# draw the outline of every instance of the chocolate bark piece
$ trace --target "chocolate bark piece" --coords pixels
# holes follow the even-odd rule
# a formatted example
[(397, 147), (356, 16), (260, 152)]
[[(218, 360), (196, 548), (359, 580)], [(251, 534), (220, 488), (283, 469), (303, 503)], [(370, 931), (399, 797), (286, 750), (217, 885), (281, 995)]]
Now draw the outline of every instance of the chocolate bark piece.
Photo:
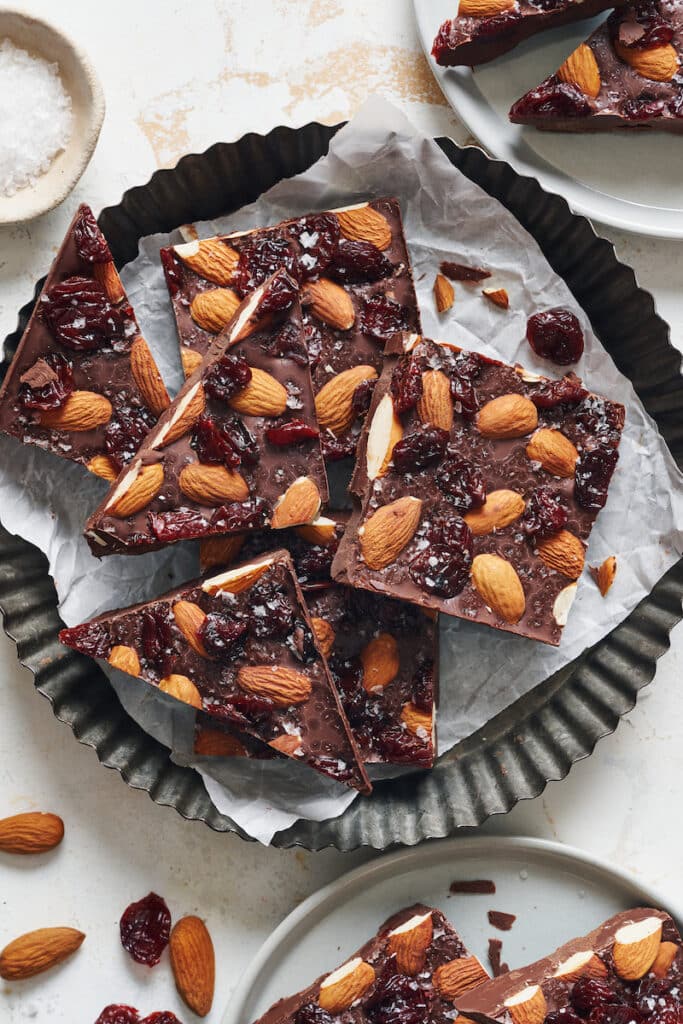
[[(526, 967), (507, 973), (456, 999), (458, 1012), (481, 1024), (541, 1024), (558, 1011), (572, 1012), (572, 1017), (610, 1020), (675, 1021), (680, 1019), (683, 996), (683, 952), (679, 933), (671, 917), (663, 911), (646, 908), (639, 908), (618, 914), (584, 937), (572, 939), (551, 954)], [(553, 1021), (564, 1018), (552, 1016)]]
[(384, 197), (352, 207), (290, 219), (274, 226), (186, 243), (160, 250), (177, 325), (184, 367), (192, 370), (238, 302), (268, 273), (282, 266), (302, 285), (304, 340), (297, 354), (302, 359), (309, 353), (325, 454), (331, 461), (354, 454), (357, 437), (368, 402), (370, 384), (381, 370), (383, 344), (397, 330), (420, 330), (420, 318), (398, 200)]
[(598, 511), (604, 505), (617, 458), (625, 408), (586, 391), (574, 374), (556, 382), (485, 357), (413, 335), (403, 335), (391, 341), (361, 441), (352, 486), (356, 499), (354, 513), (333, 562), (332, 575), (337, 581), (403, 599), (438, 611), (558, 645), (584, 564), (585, 546)]
[(81, 464), (99, 476), (112, 481), (133, 456), (141, 442), (170, 402), (154, 359), (142, 335), (104, 238), (89, 207), (82, 203), (74, 215), (0, 390), (0, 431)]
[(520, 98), (511, 108), (509, 120), (544, 130), (587, 132), (619, 129), (648, 128), (677, 133), (683, 133), (683, 3), (679, 0), (638, 0), (634, 4), (615, 10), (567, 59), (557, 72)]
[[(229, 565), (238, 558), (255, 558), (279, 539), (291, 555), (296, 575), (306, 600), (318, 641), (329, 667), (364, 762), (409, 765), (422, 768), (432, 767), (436, 752), (435, 723), (438, 694), (438, 626), (435, 618), (410, 604), (331, 583), (330, 568), (344, 529), (343, 523), (321, 516), (314, 524), (276, 533), (269, 531), (206, 542), (202, 546), (203, 556), (202, 571), (217, 565)], [(230, 742), (216, 744), (219, 757), (241, 752)], [(246, 751), (246, 756), (260, 756), (263, 752)], [(204, 742), (200, 725), (199, 742)]]
[(542, 31), (594, 16), (608, 9), (618, 6), (627, 0), (538, 0), (531, 2), (524, 0), (460, 0), (457, 16), (443, 23), (434, 41), (432, 55), (440, 66), (473, 66), (490, 61), (510, 50), (526, 39)]
[(260, 529), (269, 524), (278, 529), (314, 520), (328, 491), (321, 451), (308, 364), (277, 353), (280, 339), (302, 339), (301, 312), (296, 284), (280, 270), (241, 304), (232, 322), (219, 337), (140, 448), (138, 455), (119, 477), (86, 524), (86, 538), (97, 556), (118, 552), (136, 554), (182, 540)]
[(488, 975), (476, 957), (470, 955), (459, 936), (440, 911), (418, 903), (402, 910), (387, 920), (373, 937), (339, 968), (319, 978), (303, 991), (277, 1002), (258, 1020), (257, 1024), (309, 1024), (333, 1021), (354, 1022), (398, 1021), (405, 1020), (444, 1024), (453, 1020), (455, 997), (472, 986), (486, 981)]
[(224, 723), (346, 785), (367, 793), (371, 789), (330, 676), (316, 643), (310, 620), (287, 552), (279, 550), (212, 577), (195, 580), (155, 600), (110, 613), (60, 633), (60, 641), (86, 654), (106, 659), (110, 664), (161, 688), (165, 692), (201, 711), (218, 723)]

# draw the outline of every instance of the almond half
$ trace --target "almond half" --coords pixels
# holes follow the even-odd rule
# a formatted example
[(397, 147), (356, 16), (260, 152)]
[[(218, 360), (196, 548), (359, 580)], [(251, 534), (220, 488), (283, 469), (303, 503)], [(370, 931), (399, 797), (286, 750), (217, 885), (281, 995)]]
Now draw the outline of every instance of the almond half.
[(509, 307), (509, 298), (507, 290), (504, 288), (489, 288), (485, 289), (482, 289), (482, 295), (491, 303), (499, 308), (507, 310)]
[(600, 957), (591, 950), (576, 952), (566, 960), (559, 964), (553, 976), (568, 982), (576, 980), (580, 977), (597, 978), (603, 978), (607, 976), (607, 967)]
[(146, 404), (157, 417), (170, 405), (169, 396), (151, 352), (143, 336), (138, 336), (133, 342), (130, 352), (131, 370), (134, 379)]
[(54, 814), (37, 812), (27, 812), (14, 815), (0, 820), (0, 851), (16, 854), (36, 854), (46, 852), (56, 847), (62, 841), (64, 834), (64, 824), (61, 818)]
[[(158, 463), (140, 467), (138, 473), (130, 476), (130, 482), (123, 490), (117, 489), (113, 499), (105, 509), (106, 513), (117, 518), (126, 518), (144, 509), (152, 500), (161, 488), (164, 482), (164, 470), (161, 464)], [(129, 478), (124, 478), (121, 484), (126, 484)]]
[(288, 394), (286, 388), (270, 374), (256, 367), (251, 367), (252, 377), (248, 384), (230, 399), (229, 405), (241, 414), (254, 416), (277, 417), (286, 411)]
[(212, 940), (204, 922), (197, 916), (190, 915), (180, 919), (174, 926), (170, 935), (169, 948), (172, 971), (178, 993), (187, 1006), (200, 1017), (206, 1017), (212, 1007), (215, 985), (215, 955)]
[[(273, 564), (273, 559), (270, 555), (259, 560), (228, 570), (220, 575), (207, 580), (202, 585), (202, 590), (207, 593), (213, 595), (221, 593), (231, 593), (238, 594), (249, 588), (268, 571)], [(245, 538), (238, 538), (243, 542)]]
[(352, 300), (348, 292), (343, 288), (327, 278), (321, 278), (316, 281), (310, 282), (306, 288), (306, 298), (315, 316), (332, 328), (345, 331), (350, 330), (355, 321), (356, 315)]
[(271, 518), (270, 525), (272, 529), (280, 529), (310, 522), (316, 519), (320, 510), (321, 502), (320, 492), (314, 480), (309, 477), (298, 477), (288, 488), (275, 504)]
[(72, 392), (63, 404), (57, 409), (40, 412), (40, 425), (49, 429), (55, 429), (74, 432), (83, 432), (92, 430), (109, 422), (112, 414), (112, 405), (106, 397), (96, 392), (84, 390), (77, 390)]
[(615, 940), (613, 948), (613, 959), (615, 971), (623, 980), (634, 981), (644, 977), (654, 962), (660, 947), (662, 932), (662, 920), (653, 916), (622, 927), (615, 932)]
[(368, 477), (370, 481), (383, 477), (387, 473), (396, 443), (402, 438), (403, 428), (400, 419), (395, 413), (391, 396), (387, 393), (382, 398), (375, 409), (368, 433), (366, 448), (366, 465)]
[(422, 374), (423, 393), (417, 404), (417, 411), (421, 421), (425, 423), (430, 423), (449, 432), (453, 423), (454, 413), (450, 389), (450, 382), (446, 374), (439, 370), (429, 370)]
[(482, 506), (465, 514), (464, 518), (474, 536), (482, 536), (506, 527), (520, 517), (524, 512), (526, 505), (523, 497), (515, 491), (504, 489), (490, 492)]
[(480, 432), (483, 436), (496, 439), (514, 438), (523, 436), (532, 432), (538, 425), (538, 413), (536, 407), (530, 399), (515, 393), (510, 393), (491, 400), (482, 407), (477, 416), (476, 422)]
[(406, 496), (377, 509), (369, 517), (358, 531), (362, 556), (370, 569), (379, 570), (392, 563), (413, 537), (418, 527), (422, 510), (422, 500), (411, 496)]
[(203, 385), (197, 381), (188, 391), (179, 402), (170, 420), (166, 422), (157, 435), (153, 447), (162, 448), (178, 439), (190, 431), (196, 421), (204, 412), (206, 401)]
[(311, 617), (311, 624), (318, 647), (325, 658), (329, 658), (334, 646), (335, 638), (335, 632), (330, 622), (323, 618), (317, 617)]
[(321, 1008), (331, 1014), (339, 1014), (346, 1010), (365, 993), (375, 980), (375, 972), (372, 966), (359, 958), (355, 958), (327, 976), (321, 984), (318, 997), (318, 1002)]
[(500, 556), (492, 554), (480, 554), (474, 558), (471, 572), (473, 584), (487, 606), (510, 624), (516, 624), (524, 614), (526, 605), (524, 591), (517, 572), (511, 564)]
[(588, 97), (595, 98), (599, 95), (601, 88), (601, 79), (598, 64), (592, 49), (585, 43), (581, 43), (577, 49), (568, 57), (557, 71), (557, 75), (561, 81), (576, 87)]
[(340, 373), (331, 378), (319, 391), (315, 399), (316, 412), (321, 430), (329, 430), (336, 436), (340, 436), (350, 428), (356, 417), (356, 413), (353, 407), (353, 398), (356, 388), (366, 380), (375, 380), (378, 375), (374, 367), (369, 365), (358, 365)]
[(303, 703), (311, 696), (312, 685), (309, 677), (298, 671), (284, 666), (274, 665), (253, 665), (240, 668), (237, 675), (237, 685), (247, 692), (271, 699), (277, 707), (287, 707)]
[(296, 527), (296, 531), (308, 544), (326, 546), (332, 543), (336, 537), (337, 521), (325, 517), (319, 516), (312, 523)]
[(173, 605), (172, 610), (176, 624), (194, 651), (201, 656), (207, 658), (208, 654), (200, 638), (200, 632), (206, 620), (206, 615), (196, 603), (185, 600), (179, 600)]
[(422, 915), (415, 915), (401, 925), (389, 932), (387, 939), (387, 948), (388, 952), (395, 955), (397, 967), (401, 973), (412, 976), (417, 974), (424, 968), (427, 951), (432, 943), (433, 935), (433, 923), (432, 912)]
[(362, 684), (367, 693), (382, 692), (396, 677), (399, 671), (400, 665), (398, 646), (396, 639), (389, 633), (383, 632), (374, 637), (362, 650), (360, 654), (360, 660), (363, 671)]
[(85, 939), (84, 933), (69, 927), (54, 927), (38, 929), (23, 935), (8, 944), (0, 953), (0, 977), (6, 980), (21, 980), (35, 976), (61, 963), (75, 952)]
[(547, 1013), (547, 1006), (545, 998), (539, 985), (531, 985), (505, 1000), (504, 1005), (509, 1011), (514, 1024), (543, 1024)]
[(590, 567), (590, 572), (598, 587), (602, 596), (605, 597), (609, 591), (615, 579), (617, 568), (617, 561), (615, 556), (610, 556), (603, 561), (599, 567)]
[(462, 957), (440, 965), (434, 973), (433, 978), (436, 989), (443, 998), (451, 1000), (489, 980), (489, 976), (476, 956)]
[(392, 239), (391, 228), (386, 218), (372, 207), (367, 204), (336, 212), (342, 235), (349, 240), (367, 240), (381, 250), (385, 250), (391, 245)]
[(224, 242), (216, 238), (201, 240), (195, 240), (175, 246), (174, 250), (184, 264), (205, 279), (219, 285), (228, 285), (232, 283), (239, 260), (239, 253)]
[(434, 282), (433, 291), (437, 312), (442, 313), (447, 312), (454, 305), (455, 294), (453, 286), (449, 280), (443, 274), (437, 274)]

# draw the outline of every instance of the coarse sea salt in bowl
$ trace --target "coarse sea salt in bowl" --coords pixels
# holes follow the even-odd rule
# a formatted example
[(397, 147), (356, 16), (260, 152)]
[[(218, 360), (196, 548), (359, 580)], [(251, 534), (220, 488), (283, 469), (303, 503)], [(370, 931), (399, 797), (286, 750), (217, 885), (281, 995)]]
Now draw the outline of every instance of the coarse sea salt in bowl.
[[(70, 39), (57, 29), (31, 15), (0, 7), (0, 82), (4, 87), (0, 102), (2, 125), (0, 133), (0, 224), (12, 224), (32, 219), (60, 204), (72, 190), (85, 170), (97, 143), (105, 111), (104, 95), (97, 76), (88, 59)], [(2, 104), (8, 82), (11, 86), (11, 104)]]

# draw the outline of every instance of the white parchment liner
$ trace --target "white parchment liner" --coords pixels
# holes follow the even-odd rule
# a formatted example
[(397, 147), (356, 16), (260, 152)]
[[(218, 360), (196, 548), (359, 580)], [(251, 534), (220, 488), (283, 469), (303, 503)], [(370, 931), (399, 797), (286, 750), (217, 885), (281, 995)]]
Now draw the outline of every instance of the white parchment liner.
[[(683, 479), (650, 417), (591, 331), (589, 322), (563, 282), (553, 273), (533, 239), (505, 209), (454, 168), (433, 141), (419, 134), (404, 116), (383, 100), (372, 98), (332, 142), (329, 154), (301, 176), (280, 183), (254, 204), (229, 217), (199, 225), (200, 236), (275, 223), (285, 217), (352, 203), (370, 196), (396, 195), (401, 203), (426, 335), (481, 350), (554, 377), (557, 369), (535, 358), (524, 338), (527, 316), (536, 310), (562, 304), (575, 310), (586, 334), (586, 352), (575, 370), (591, 388), (625, 404), (627, 413), (620, 460), (607, 505), (593, 530), (586, 564), (598, 564), (609, 554), (618, 558), (617, 580), (605, 601), (585, 572), (560, 649), (442, 616), (439, 751), (445, 751), (604, 636), (631, 611), (683, 552)], [(82, 525), (106, 486), (78, 467), (7, 438), (0, 438), (0, 500), (3, 525), (44, 550), (59, 593), (61, 614), (69, 626), (105, 610), (155, 596), (197, 573), (196, 547), (190, 543), (139, 557), (114, 556), (96, 561), (81, 536)], [(261, 763), (237, 759), (199, 765), (214, 804), (263, 844), (300, 817), (320, 821), (338, 815), (350, 804), (353, 794), (299, 766), (284, 762)], [(123, 271), (123, 281), (170, 390), (177, 390), (180, 378), (175, 327), (157, 253), (170, 236), (159, 235), (141, 240), (140, 256)], [(187, 750), (194, 715), (151, 687), (107, 668), (122, 704), (145, 729), (172, 748)], [(431, 290), (437, 266), (443, 258), (486, 266), (496, 272), (487, 285), (507, 288), (511, 309), (505, 313), (483, 300), (477, 286), (456, 286), (455, 308), (443, 318), (436, 315)]]

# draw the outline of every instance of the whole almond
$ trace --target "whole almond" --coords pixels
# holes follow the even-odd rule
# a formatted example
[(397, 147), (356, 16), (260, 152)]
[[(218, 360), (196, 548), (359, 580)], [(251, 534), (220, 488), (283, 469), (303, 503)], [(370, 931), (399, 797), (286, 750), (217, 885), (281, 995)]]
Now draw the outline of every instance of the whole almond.
[(192, 301), (190, 307), (190, 314), (197, 325), (210, 333), (217, 334), (221, 332), (233, 317), (240, 304), (239, 296), (230, 288), (217, 288), (198, 293)]
[(84, 933), (68, 927), (56, 927), (39, 929), (25, 934), (11, 942), (0, 952), (0, 977), (6, 980), (23, 980), (41, 973), (61, 963), (77, 950), (85, 938)]
[(92, 430), (109, 422), (112, 414), (112, 405), (106, 397), (98, 393), (85, 390), (76, 390), (71, 393), (61, 407), (53, 410), (48, 410), (40, 412), (40, 425), (52, 429), (56, 429), (74, 432), (83, 432)]
[(132, 647), (125, 645), (114, 645), (108, 658), (109, 664), (118, 669), (128, 674), (136, 677), (140, 677), (141, 668), (139, 658), (136, 652)]
[(123, 493), (115, 495), (114, 499), (106, 508), (106, 514), (119, 518), (125, 518), (135, 514), (147, 506), (152, 500), (161, 488), (164, 482), (164, 472), (161, 464), (157, 463), (146, 466), (141, 466), (137, 474)]
[(176, 253), (184, 263), (200, 276), (218, 285), (228, 285), (232, 283), (239, 260), (239, 253), (224, 242), (216, 238), (200, 240), (194, 240), (174, 247)]
[(443, 274), (437, 274), (434, 282), (433, 289), (436, 307), (438, 313), (444, 313), (451, 309), (454, 303), (455, 295), (454, 289), (450, 281)]
[(368, 477), (370, 481), (384, 477), (388, 471), (394, 448), (403, 435), (403, 428), (400, 420), (394, 410), (391, 394), (385, 394), (381, 399), (373, 414), (367, 437), (366, 452), (366, 464)]
[(345, 1011), (368, 990), (375, 980), (375, 972), (372, 966), (359, 958), (355, 958), (327, 976), (321, 984), (318, 997), (318, 1003), (321, 1008), (331, 1014), (337, 1015)]
[(244, 502), (249, 496), (249, 486), (239, 472), (219, 465), (206, 465), (199, 463), (190, 463), (183, 468), (178, 479), (179, 486), (184, 495), (196, 503), (213, 507), (228, 502)]
[(281, 415), (286, 409), (288, 396), (286, 388), (270, 374), (256, 367), (252, 367), (252, 377), (248, 384), (230, 399), (229, 403), (232, 408), (244, 415), (274, 417)]
[(308, 284), (306, 290), (306, 297), (314, 314), (322, 321), (333, 328), (346, 331), (354, 325), (356, 315), (352, 300), (348, 292), (340, 286), (326, 278), (321, 278)]
[(93, 269), (93, 275), (103, 288), (109, 300), (113, 305), (117, 305), (125, 299), (125, 292), (119, 275), (114, 262), (110, 260), (102, 263), (95, 263), (92, 265)]
[(311, 617), (311, 624), (318, 647), (325, 658), (329, 658), (333, 648), (335, 640), (335, 631), (329, 621), (319, 617)]
[(359, 365), (342, 372), (333, 377), (321, 388), (315, 399), (316, 413), (321, 430), (329, 430), (336, 436), (340, 436), (349, 429), (356, 417), (352, 402), (354, 393), (357, 387), (366, 380), (375, 380), (378, 375), (374, 367), (369, 365)]
[(494, 305), (505, 310), (509, 308), (509, 297), (506, 288), (487, 288), (482, 290), (482, 295), (490, 302)]
[(181, 361), (184, 375), (186, 379), (191, 376), (202, 362), (203, 358), (200, 353), (185, 346), (181, 346)]
[(411, 496), (406, 496), (377, 509), (365, 522), (359, 531), (360, 547), (362, 556), (370, 569), (379, 570), (392, 563), (414, 536), (420, 520), (422, 508), (422, 500)]
[(545, 565), (572, 580), (577, 580), (583, 570), (585, 558), (585, 548), (580, 539), (567, 530), (560, 530), (547, 538), (538, 541), (537, 546), (538, 552)]
[(305, 702), (311, 695), (312, 685), (309, 677), (294, 669), (278, 665), (242, 666), (237, 673), (237, 683), (240, 688), (250, 693), (269, 698), (278, 707), (287, 707)]
[(432, 727), (432, 715), (418, 708), (414, 703), (410, 702), (404, 705), (401, 714), (401, 720), (410, 732), (424, 737), (431, 735)]
[(559, 430), (544, 427), (539, 429), (534, 433), (526, 447), (526, 453), (529, 459), (540, 463), (543, 469), (555, 476), (562, 478), (573, 476), (578, 458), (578, 451), (572, 442)]
[(199, 917), (190, 915), (182, 918), (174, 925), (170, 935), (169, 950), (172, 970), (177, 990), (184, 1003), (201, 1018), (207, 1016), (212, 1007), (215, 985), (215, 955), (212, 940), (204, 922)]
[(391, 227), (384, 216), (369, 205), (365, 205), (356, 208), (338, 212), (337, 215), (342, 235), (349, 240), (367, 240), (381, 250), (386, 250), (391, 245), (392, 239)]
[(520, 517), (525, 511), (525, 502), (523, 497), (515, 491), (502, 489), (488, 493), (484, 505), (465, 514), (464, 518), (472, 533), (476, 536), (482, 536), (491, 533), (497, 529), (501, 529), (509, 525)]
[(362, 684), (367, 693), (380, 692), (396, 678), (400, 668), (398, 645), (395, 638), (389, 633), (383, 632), (374, 637), (361, 651), (360, 660), (363, 671)]
[(679, 70), (679, 60), (676, 49), (669, 43), (657, 47), (646, 49), (629, 48), (621, 45), (615, 40), (615, 49), (619, 57), (633, 68), (641, 77), (660, 82), (669, 82)]
[(387, 938), (387, 952), (395, 956), (398, 969), (402, 974), (413, 976), (421, 972), (425, 965), (427, 951), (432, 944), (433, 936), (433, 923), (432, 912), (422, 915), (416, 915), (402, 925), (390, 932)]
[(194, 753), (200, 756), (217, 757), (224, 757), (245, 756), (247, 752), (241, 741), (236, 737), (217, 729), (206, 727), (202, 727), (197, 730), (194, 745)]
[(270, 525), (272, 529), (280, 529), (314, 521), (318, 515), (321, 504), (320, 492), (315, 482), (309, 477), (298, 477), (288, 488), (275, 504), (271, 518)]
[(615, 556), (610, 556), (603, 561), (599, 567), (590, 567), (590, 571), (591, 575), (597, 584), (602, 596), (605, 597), (609, 591), (615, 579), (617, 567), (617, 561)]
[(430, 424), (450, 432), (454, 417), (449, 378), (441, 370), (427, 370), (422, 376), (423, 393), (417, 404), (417, 411), (421, 421)]
[(224, 537), (212, 537), (201, 541), (199, 550), (200, 568), (202, 573), (217, 566), (227, 566), (234, 562), (244, 544), (245, 536), (237, 534)]
[(478, 555), (473, 560), (471, 573), (473, 585), (489, 608), (510, 624), (518, 622), (524, 614), (526, 604), (524, 591), (517, 572), (511, 564), (500, 556), (486, 553)]
[(206, 620), (206, 615), (196, 603), (185, 600), (179, 600), (173, 606), (172, 610), (176, 624), (194, 651), (202, 657), (209, 657), (200, 637), (200, 632)]
[(206, 398), (203, 386), (200, 382), (189, 389), (189, 394), (179, 402), (174, 411), (174, 416), (162, 431), (156, 447), (162, 448), (172, 443), (190, 431), (199, 417), (203, 414), (206, 404)]
[(61, 818), (51, 813), (27, 812), (14, 815), (0, 820), (0, 850), (7, 853), (24, 854), (34, 854), (46, 852), (56, 847), (62, 841), (64, 834), (64, 825)]
[(504, 1005), (508, 1010), (514, 1024), (542, 1024), (547, 1014), (547, 1006), (544, 994), (539, 985), (531, 985), (505, 1000)]
[(515, 5), (515, 0), (460, 0), (458, 11), (458, 16), (487, 17), (512, 9)]
[(592, 49), (585, 43), (581, 43), (577, 49), (566, 59), (557, 72), (557, 76), (564, 82), (573, 85), (590, 98), (595, 98), (599, 95), (601, 88), (601, 79), (598, 64)]
[(164, 677), (160, 680), (158, 685), (160, 690), (170, 696), (199, 710), (203, 709), (203, 702), (199, 691), (195, 684), (187, 676), (180, 674), (171, 674)]
[(93, 457), (87, 465), (87, 469), (95, 475), (112, 482), (118, 477), (118, 470), (109, 456), (102, 454)]
[(157, 417), (170, 405), (169, 396), (151, 352), (143, 336), (138, 336), (133, 342), (130, 352), (131, 370), (134, 379), (146, 404)]
[(530, 399), (515, 393), (510, 393), (491, 400), (482, 407), (477, 416), (476, 420), (479, 431), (483, 436), (496, 439), (515, 438), (532, 432), (538, 426), (538, 415), (536, 407)]
[(452, 1000), (466, 992), (489, 980), (489, 976), (476, 956), (459, 958), (442, 964), (433, 973), (433, 982), (440, 995), (445, 999)]

